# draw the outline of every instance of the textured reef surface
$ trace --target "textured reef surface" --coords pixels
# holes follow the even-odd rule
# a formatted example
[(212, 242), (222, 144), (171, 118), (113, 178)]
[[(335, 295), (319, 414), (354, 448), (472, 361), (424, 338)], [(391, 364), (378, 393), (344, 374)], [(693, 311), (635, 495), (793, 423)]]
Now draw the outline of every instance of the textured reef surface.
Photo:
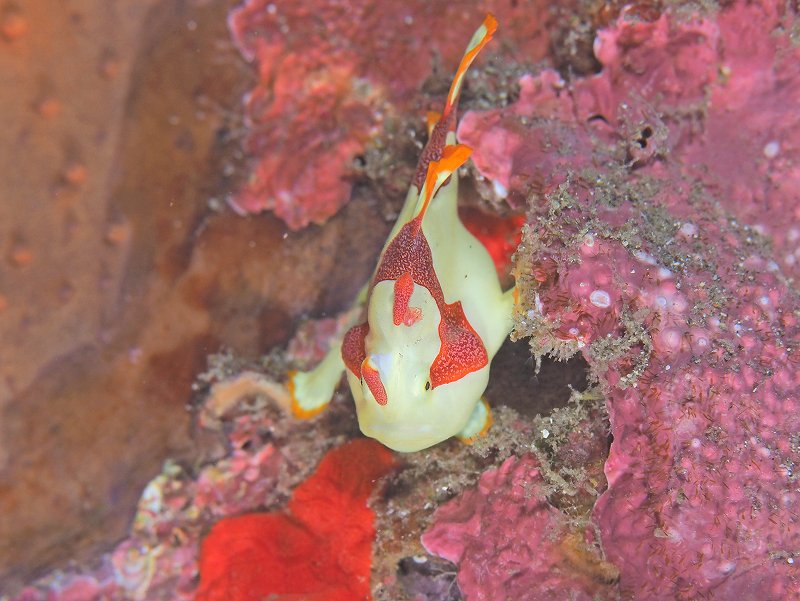
[(800, 68), (796, 16), (768, 3), (735, 4), (714, 15), (669, 11), (649, 22), (624, 14), (615, 25), (599, 33), (594, 51), (603, 68), (599, 74), (567, 84), (553, 71), (523, 77), (519, 99), (508, 107), (466, 115), (459, 131), (461, 141), (476, 148), (475, 166), (510, 195), (530, 198), (531, 217), (514, 268), (525, 298), (517, 316), (516, 336), (529, 336), (533, 353), (583, 354), (605, 397), (613, 439), (605, 469), (608, 486), (592, 512), (607, 559), (619, 567), (621, 595), (635, 598), (664, 599), (709, 597), (732, 599), (758, 591), (761, 598), (784, 599), (800, 594), (794, 556), (800, 547), (796, 467), (800, 458), (798, 299), (795, 280), (800, 144)]
[(613, 565), (599, 560), (586, 550), (586, 543), (592, 541), (590, 530), (584, 536), (572, 530), (570, 517), (546, 500), (550, 491), (534, 457), (527, 455), (519, 459), (509, 458), (498, 468), (483, 473), (477, 486), (439, 508), (434, 516), (435, 524), (421, 537), (426, 550), (459, 565), (458, 583), (468, 599), (485, 600), (513, 598), (535, 601), (570, 597), (578, 601), (615, 598), (616, 588), (602, 585), (614, 583), (619, 575)]
[[(251, 0), (232, 10), (228, 21), (235, 45), (258, 72), (244, 107), (243, 138), (248, 176), (229, 201), (241, 213), (271, 210), (292, 230), (310, 226), (320, 241), (316, 272), (335, 271), (331, 250), (352, 232), (335, 220), (372, 210), (391, 217), (405, 190), (418, 150), (425, 110), (439, 105), (450, 68), (485, 10), (494, 10), (502, 29), (466, 82), (458, 139), (475, 150), (462, 182), (470, 208), (528, 215), (512, 269), (521, 292), (512, 340), (496, 359), (488, 394), (496, 422), (486, 437), (469, 447), (451, 440), (423, 452), (394, 457), (359, 440), (350, 395), (341, 390), (325, 413), (305, 423), (288, 417), (280, 381), (288, 365), (304, 367), (318, 361), (326, 342), (342, 325), (345, 314), (304, 322), (286, 348), (257, 359), (215, 354), (194, 387), (193, 435), (207, 441), (197, 461), (168, 462), (144, 490), (128, 537), (91, 563), (65, 567), (24, 588), (12, 599), (192, 599), (199, 589), (206, 598), (249, 599), (249, 591), (214, 574), (234, 568), (250, 583), (252, 562), (281, 577), (262, 592), (387, 600), (610, 599), (784, 600), (800, 596), (800, 374), (800, 111), (800, 21), (796, 6), (765, 2), (596, 9), (582, 3), (549, 9), (541, 2), (430, 3), (316, 2), (312, 4)], [(324, 290), (303, 305), (302, 312), (336, 315), (361, 282), (330, 300)], [(281, 588), (280, 579), (321, 564), (328, 581), (308, 590)], [(251, 535), (257, 530), (296, 533), (297, 550), (268, 548)], [(361, 553), (336, 561), (332, 541), (357, 541)], [(574, 379), (549, 382), (558, 369)]]
[(257, 159), (246, 185), (229, 200), (232, 206), (244, 213), (272, 209), (292, 230), (327, 221), (350, 197), (358, 159), (386, 128), (393, 128), (418, 99), (419, 88), (433, 72), (432, 54), (444, 65), (456, 64), (463, 51), (464, 37), (474, 27), (475, 15), (491, 9), (506, 26), (503, 37), (533, 62), (544, 57), (548, 42), (543, 22), (524, 24), (525, 15), (544, 14), (542, 0), (525, 0), (521, 2), (486, 2), (472, 11), (459, 4), (421, 0), (398, 3), (377, 3), (367, 0), (344, 2), (326, 1), (313, 4), (251, 0), (232, 12), (228, 23), (244, 58), (258, 65), (258, 82), (247, 98), (247, 153)]

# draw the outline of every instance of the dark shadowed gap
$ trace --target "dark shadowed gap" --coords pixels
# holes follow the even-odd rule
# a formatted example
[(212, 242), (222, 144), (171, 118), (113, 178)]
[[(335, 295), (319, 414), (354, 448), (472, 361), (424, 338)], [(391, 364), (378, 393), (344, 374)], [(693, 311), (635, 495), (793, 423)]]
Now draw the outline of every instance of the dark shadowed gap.
[(527, 340), (513, 342), (509, 340), (501, 348), (492, 362), (490, 381), (486, 391), (486, 397), (491, 406), (502, 405), (512, 408), (524, 416), (546, 415), (556, 408), (566, 406), (571, 394), (570, 385), (574, 390), (583, 391), (587, 386), (588, 365), (579, 354), (567, 361), (559, 361), (546, 357), (542, 359), (539, 374), (536, 373), (535, 364), (530, 352)]

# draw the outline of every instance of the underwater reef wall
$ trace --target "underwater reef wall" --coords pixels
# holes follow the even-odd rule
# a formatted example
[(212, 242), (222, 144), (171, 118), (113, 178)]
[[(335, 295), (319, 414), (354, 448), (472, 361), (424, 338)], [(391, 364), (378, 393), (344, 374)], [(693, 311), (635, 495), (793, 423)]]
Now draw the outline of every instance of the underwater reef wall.
[[(519, 100), (504, 108), (466, 114), (459, 129), (459, 140), (475, 148), (475, 168), (513, 201), (526, 199), (531, 213), (515, 267), (523, 298), (513, 336), (529, 337), (533, 354), (584, 355), (605, 394), (613, 441), (605, 468), (608, 486), (593, 512), (607, 559), (619, 567), (621, 597), (635, 599), (757, 598), (782, 600), (800, 595), (796, 561), (800, 546), (797, 470), (800, 454), (798, 293), (796, 284), (800, 201), (800, 59), (797, 14), (773, 2), (753, 2), (702, 12), (689, 8), (669, 10), (651, 21), (623, 12), (618, 21), (598, 34), (594, 51), (603, 68), (598, 74), (568, 83), (552, 70), (521, 78)], [(467, 598), (480, 598), (480, 586), (458, 576)]]
[(585, 550), (587, 543), (597, 543), (572, 531), (569, 517), (547, 501), (549, 490), (534, 457), (527, 455), (520, 458), (510, 457), (497, 469), (488, 470), (482, 474), (478, 485), (436, 510), (434, 525), (422, 536), (422, 542), (428, 551), (459, 565), (458, 582), (467, 599), (481, 601), (500, 599), (524, 599), (531, 601), (562, 599), (585, 601), (616, 598), (618, 573), (612, 565), (598, 560)]
[[(712, 6), (636, 7), (597, 17), (594, 56), (565, 66), (551, 36), (570, 19), (548, 20), (545, 3), (424, 3), (318, 2), (313, 10), (298, 3), (251, 0), (233, 10), (228, 23), (238, 48), (258, 69), (256, 85), (247, 97), (244, 142), (253, 171), (229, 203), (243, 214), (272, 209), (292, 229), (333, 221), (352, 207), (372, 166), (358, 167), (359, 157), (379, 150), (390, 172), (380, 181), (401, 199), (414, 156), (402, 156), (410, 123), (422, 122), (427, 100), (441, 101), (436, 60), (447, 73), (484, 10), (494, 10), (500, 22), (497, 47), (466, 84), (459, 139), (475, 149), (469, 179), (485, 201), (528, 212), (513, 271), (521, 290), (513, 338), (529, 341), (533, 356), (584, 357), (595, 387), (552, 417), (529, 418), (500, 405), (488, 436), (469, 448), (452, 441), (404, 458), (361, 509), (375, 525), (370, 592), (377, 600), (586, 599), (790, 599), (800, 596), (800, 488), (796, 477), (800, 460), (800, 306), (797, 283), (800, 254), (800, 27), (797, 6), (763, 1)], [(74, 598), (192, 599), (197, 594), (200, 544), (214, 523), (229, 516), (262, 511), (289, 520), (292, 492), (309, 481), (324, 452), (357, 435), (352, 405), (346, 393), (315, 421), (298, 423), (276, 409), (274, 381), (231, 358), (197, 382), (196, 426), (215, 433), (215, 455), (188, 467), (169, 462), (144, 491), (129, 536), (90, 567), (54, 572), (14, 597), (26, 601)], [(333, 318), (303, 328), (278, 362), (247, 366), (275, 377), (290, 362), (313, 356), (336, 325)], [(552, 454), (541, 449), (559, 435), (564, 439)], [(347, 221), (329, 248), (353, 231)], [(308, 566), (307, 553), (287, 569)], [(586, 399), (600, 393), (600, 411)], [(533, 403), (540, 390), (525, 390)]]

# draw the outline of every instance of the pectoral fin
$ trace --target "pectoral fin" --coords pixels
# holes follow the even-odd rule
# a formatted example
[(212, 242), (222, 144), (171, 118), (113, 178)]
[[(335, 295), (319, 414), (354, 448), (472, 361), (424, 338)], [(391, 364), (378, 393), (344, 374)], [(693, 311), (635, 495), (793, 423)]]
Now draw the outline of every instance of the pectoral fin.
[(312, 370), (307, 372), (293, 371), (289, 372), (287, 385), (291, 396), (291, 404), (292, 412), (296, 417), (305, 419), (310, 418), (324, 410), (330, 402), (341, 378), (344, 369), (344, 365), (341, 355), (341, 344), (335, 344), (328, 352), (323, 360)]
[(465, 427), (457, 436), (461, 442), (468, 444), (472, 444), (479, 438), (487, 433), (493, 422), (491, 412), (487, 401), (482, 397), (477, 404)]

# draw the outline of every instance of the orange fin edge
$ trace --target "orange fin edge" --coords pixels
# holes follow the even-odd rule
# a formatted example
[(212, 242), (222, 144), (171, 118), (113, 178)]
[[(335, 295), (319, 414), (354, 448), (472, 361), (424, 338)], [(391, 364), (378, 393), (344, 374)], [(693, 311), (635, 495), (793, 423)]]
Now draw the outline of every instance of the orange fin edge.
[(492, 38), (497, 29), (498, 23), (496, 18), (490, 13), (488, 13), (481, 25), (475, 32), (469, 43), (460, 63), (452, 82), (448, 95), (443, 115), (448, 115), (453, 106), (457, 103), (460, 93), (463, 81), (463, 77), (477, 55), (481, 50)]

